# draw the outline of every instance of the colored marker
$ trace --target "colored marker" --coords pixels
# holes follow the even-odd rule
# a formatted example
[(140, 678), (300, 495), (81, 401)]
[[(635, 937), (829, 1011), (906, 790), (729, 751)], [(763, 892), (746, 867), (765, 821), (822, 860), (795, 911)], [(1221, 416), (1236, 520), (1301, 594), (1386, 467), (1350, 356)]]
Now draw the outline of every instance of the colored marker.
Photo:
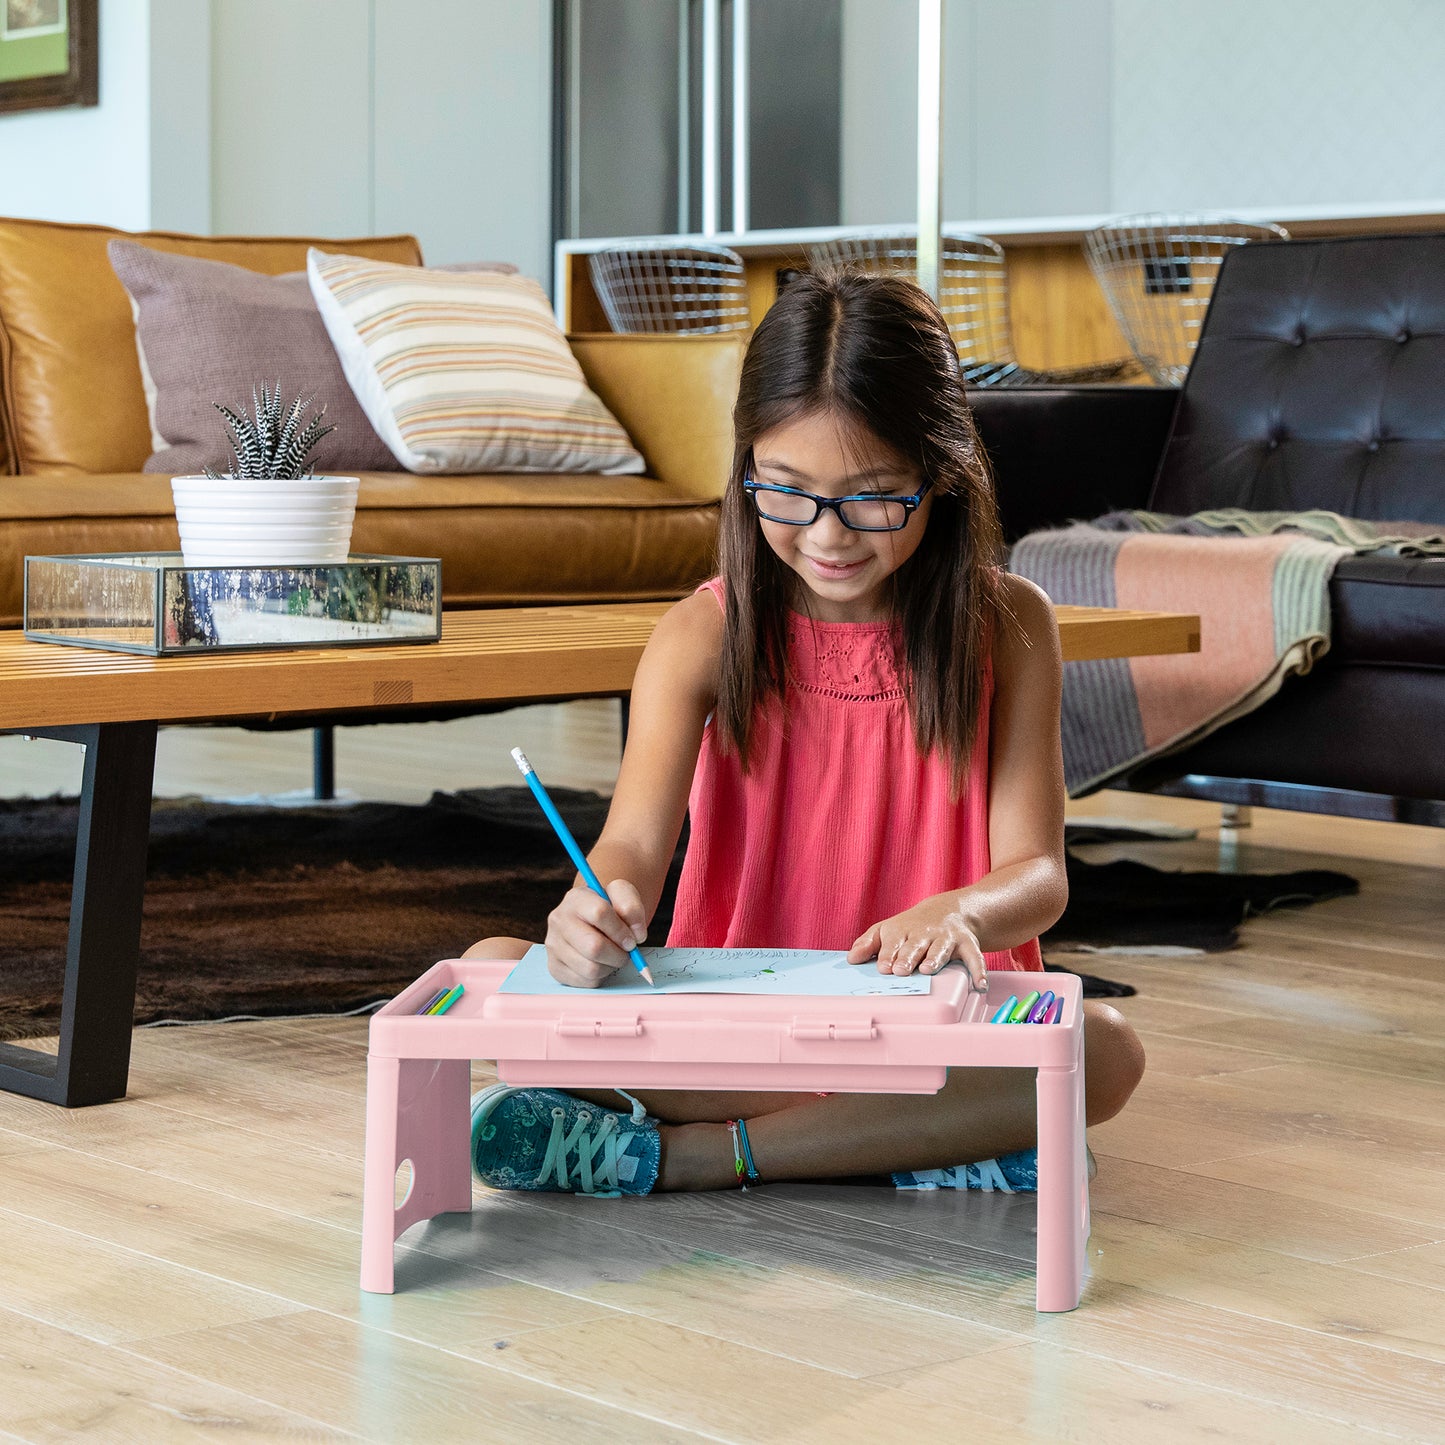
[(1060, 995), (1055, 1000), (1044, 1020), (1045, 1023), (1056, 1023), (1061, 1021), (1063, 1006), (1063, 1000)]
[(424, 1015), (430, 1013), (433, 1007), (443, 999), (448, 991), (447, 987), (437, 990), (437, 991), (417, 1013), (419, 1015)]
[(439, 1013), (459, 996), (462, 990), (462, 986), (458, 985), (444, 991), (442, 998), (428, 1008), (428, 1015), (435, 1015)]
[(1008, 1021), (1009, 1016), (1017, 1002), (1017, 995), (1010, 995), (1006, 1001), (997, 1011), (990, 1022), (997, 1024)]
[(1029, 1013), (1025, 1021), (1029, 1023), (1041, 1023), (1046, 1016), (1056, 995), (1050, 990), (1045, 992)]
[(446, 1013), (459, 999), (465, 992), (464, 985), (459, 984), (449, 991), (444, 997), (441, 1002), (434, 1007), (432, 1016), (439, 1016)]
[[(556, 808), (526, 757), (518, 747), (511, 750), (511, 756), (524, 776), (532, 792), (587, 885), (602, 898), (611, 903), (605, 889), (590, 866), (567, 825)], [(655, 986), (651, 973), (637, 948), (629, 949), (629, 955), (636, 969), (651, 986)]]
[(1026, 1020), (1030, 1012), (1039, 999), (1039, 994), (1036, 990), (1030, 992), (1015, 1008), (1007, 1020), (1010, 1023), (1019, 1023)]

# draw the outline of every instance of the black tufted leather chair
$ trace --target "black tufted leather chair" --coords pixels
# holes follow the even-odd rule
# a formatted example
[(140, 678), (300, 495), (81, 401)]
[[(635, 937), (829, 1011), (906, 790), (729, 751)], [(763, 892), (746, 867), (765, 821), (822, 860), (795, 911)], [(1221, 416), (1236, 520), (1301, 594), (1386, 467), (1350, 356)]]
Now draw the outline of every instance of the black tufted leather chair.
[[(1221, 506), (1280, 511), (1322, 508), (1370, 520), (1445, 523), (1445, 234), (1289, 242), (1239, 248), (1226, 259), (1184, 389), (1108, 387), (974, 393), (972, 400), (981, 435), (994, 464), (1009, 539), (1033, 529), (1126, 506), (1183, 514)], [(1288, 680), (1278, 697), (1187, 751), (1142, 768), (1128, 786), (1195, 797), (1445, 825), (1445, 561), (1363, 557), (1342, 561), (1331, 584), (1334, 635), (1331, 651), (1309, 676)]]

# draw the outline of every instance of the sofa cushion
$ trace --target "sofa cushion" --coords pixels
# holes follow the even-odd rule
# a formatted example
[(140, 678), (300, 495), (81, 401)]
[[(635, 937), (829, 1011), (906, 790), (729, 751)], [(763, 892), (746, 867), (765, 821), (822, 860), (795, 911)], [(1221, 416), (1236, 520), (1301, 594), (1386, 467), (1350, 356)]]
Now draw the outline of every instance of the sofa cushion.
[(538, 283), (518, 275), (450, 274), (313, 251), (307, 261), (312, 291), (352, 389), (399, 464), (418, 473), (535, 472), (637, 474), (646, 464), (623, 429), (590, 389)]
[(1371, 520), (1445, 523), (1445, 410), (1439, 403), (1440, 380), (1445, 374), (1445, 234), (1251, 244), (1230, 250), (1221, 269), (1148, 507), (1182, 516), (1219, 507), (1288, 511), (1318, 508)]
[(311, 396), (335, 430), (322, 439), (313, 456), (317, 471), (333, 473), (389, 468), (393, 459), (353, 396), (317, 310), (304, 271), (270, 276), (224, 262), (162, 252), (135, 242), (112, 239), (107, 250), (116, 273), (135, 305), (135, 336), (155, 449), (144, 470), (168, 475), (200, 473), (207, 465), (223, 471), (231, 461), (228, 431), (215, 402), (245, 413), (256, 383), (276, 385), (284, 397)]
[(152, 450), (129, 299), (109, 263), (105, 247), (113, 237), (141, 240), (154, 249), (216, 259), (272, 275), (302, 269), (311, 246), (413, 265), (421, 263), (419, 247), (413, 236), (397, 236), (339, 241), (280, 238), (215, 238), (162, 233), (128, 233), (105, 227), (0, 218), (0, 400), (12, 471), (50, 475), (139, 472)]
[[(440, 556), (446, 606), (646, 600), (681, 596), (715, 570), (716, 501), (680, 491), (652, 478), (563, 475), (420, 477), (404, 473), (362, 474), (352, 546), (356, 552)], [(169, 479), (138, 473), (72, 477), (59, 486), (46, 477), (14, 477), (0, 485), (0, 627), (20, 625), (24, 555), (178, 550)]]
[(1346, 558), (1337, 566), (1331, 584), (1332, 633), (1331, 660), (1347, 662), (1445, 667), (1445, 558), (1406, 558), (1377, 554)]

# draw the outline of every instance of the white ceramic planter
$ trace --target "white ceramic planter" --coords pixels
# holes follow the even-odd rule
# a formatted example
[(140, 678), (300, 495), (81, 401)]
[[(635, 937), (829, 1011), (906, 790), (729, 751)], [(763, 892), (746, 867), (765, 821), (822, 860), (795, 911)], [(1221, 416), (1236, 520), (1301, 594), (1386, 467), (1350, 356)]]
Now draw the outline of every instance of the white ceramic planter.
[(302, 565), (346, 562), (349, 552), (359, 480), (353, 477), (316, 477), (291, 480), (239, 480), (188, 476), (172, 478), (173, 497), (185, 565), (203, 567)]

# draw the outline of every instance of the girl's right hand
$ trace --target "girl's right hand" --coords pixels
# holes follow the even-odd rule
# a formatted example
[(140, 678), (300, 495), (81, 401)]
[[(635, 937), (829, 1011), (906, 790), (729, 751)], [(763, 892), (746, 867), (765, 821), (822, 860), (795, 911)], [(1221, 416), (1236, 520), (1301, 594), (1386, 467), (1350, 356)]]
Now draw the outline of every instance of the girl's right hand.
[(638, 889), (627, 880), (619, 879), (607, 885), (610, 903), (586, 886), (574, 886), (549, 916), (545, 941), (549, 973), (560, 982), (573, 987), (594, 988), (604, 985), (619, 968), (632, 966), (628, 951), (645, 941), (647, 918)]

